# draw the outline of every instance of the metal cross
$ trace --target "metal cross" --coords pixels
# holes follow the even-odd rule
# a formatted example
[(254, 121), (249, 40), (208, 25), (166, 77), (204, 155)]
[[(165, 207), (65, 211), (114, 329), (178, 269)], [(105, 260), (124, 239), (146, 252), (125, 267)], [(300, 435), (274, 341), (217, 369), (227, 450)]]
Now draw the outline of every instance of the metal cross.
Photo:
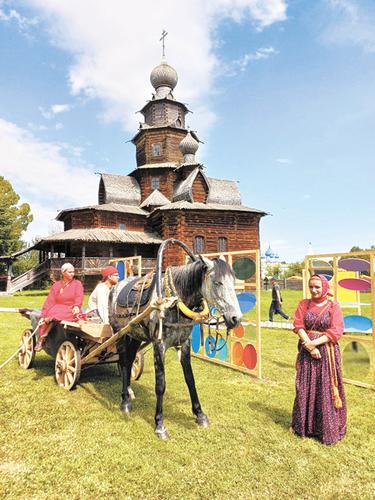
[(165, 31), (167, 30), (163, 30), (162, 33), (161, 37), (159, 41), (162, 41), (162, 53), (163, 59), (165, 56), (165, 38), (167, 35), (169, 33)]

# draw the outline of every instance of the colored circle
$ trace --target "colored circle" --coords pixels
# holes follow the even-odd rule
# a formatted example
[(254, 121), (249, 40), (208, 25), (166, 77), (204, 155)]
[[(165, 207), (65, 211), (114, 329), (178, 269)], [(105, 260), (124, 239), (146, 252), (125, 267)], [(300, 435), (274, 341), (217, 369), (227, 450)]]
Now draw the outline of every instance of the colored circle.
[(216, 351), (217, 355), (218, 358), (222, 361), (223, 361), (227, 360), (228, 356), (228, 345), (226, 341), (222, 338), (220, 338), (217, 343)]
[(201, 340), (201, 327), (199, 324), (195, 324), (192, 329), (191, 338), (191, 346), (194, 353), (198, 353), (200, 348)]
[(253, 369), (256, 367), (257, 361), (257, 353), (253, 345), (251, 344), (247, 344), (244, 350), (243, 357), (243, 361), (245, 365), (248, 369)]
[(243, 347), (241, 343), (240, 342), (236, 342), (233, 344), (232, 351), (232, 357), (233, 363), (239, 366), (241, 366), (243, 363)]
[(371, 282), (365, 279), (357, 278), (347, 278), (339, 281), (338, 284), (342, 287), (349, 290), (360, 291), (369, 291), (371, 288)]
[(214, 306), (209, 305), (210, 314), (211, 316), (216, 318), (221, 316), (221, 312)]
[(244, 337), (245, 331), (244, 327), (240, 322), (240, 325), (234, 328), (233, 331), (236, 337), (240, 338)]
[(205, 344), (205, 349), (206, 353), (209, 358), (214, 358), (216, 354), (215, 338), (212, 336), (210, 335), (206, 337)]
[(372, 327), (372, 321), (371, 319), (364, 316), (356, 315), (350, 315), (344, 317), (344, 322), (345, 330), (356, 331), (366, 331), (371, 329)]
[(366, 260), (361, 258), (343, 258), (338, 261), (338, 266), (343, 269), (349, 271), (361, 272), (370, 270), (370, 265), (369, 261)]
[(251, 311), (255, 306), (256, 302), (256, 297), (253, 293), (249, 292), (244, 292), (237, 295), (237, 297), (241, 312), (244, 313)]
[(248, 257), (242, 257), (238, 259), (234, 262), (233, 268), (234, 272), (237, 279), (245, 280), (251, 278), (255, 273), (256, 269), (256, 265), (254, 261), (250, 258)]
[(119, 275), (119, 281), (123, 280), (125, 277), (125, 265), (124, 261), (119, 261), (116, 263), (116, 267)]

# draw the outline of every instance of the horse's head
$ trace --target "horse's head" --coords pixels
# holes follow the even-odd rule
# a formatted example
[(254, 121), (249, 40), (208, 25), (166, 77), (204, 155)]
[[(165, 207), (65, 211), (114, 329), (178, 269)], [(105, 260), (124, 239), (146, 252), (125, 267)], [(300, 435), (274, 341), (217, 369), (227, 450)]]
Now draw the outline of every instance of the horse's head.
[(231, 268), (223, 258), (211, 260), (204, 257), (200, 257), (206, 268), (205, 278), (202, 287), (202, 294), (209, 304), (215, 306), (223, 315), (227, 328), (233, 328), (239, 325), (242, 315), (236, 293), (235, 288), (235, 279), (234, 274)]

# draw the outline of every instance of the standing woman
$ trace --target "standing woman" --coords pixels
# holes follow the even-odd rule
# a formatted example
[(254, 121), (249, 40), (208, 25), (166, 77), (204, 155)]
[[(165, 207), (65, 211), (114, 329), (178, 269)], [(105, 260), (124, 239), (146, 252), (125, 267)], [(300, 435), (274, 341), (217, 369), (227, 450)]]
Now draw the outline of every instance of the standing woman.
[(324, 444), (334, 444), (345, 436), (346, 428), (346, 403), (341, 370), (341, 357), (338, 342), (344, 330), (344, 323), (339, 304), (330, 300), (328, 280), (322, 275), (312, 275), (309, 281), (311, 299), (305, 299), (300, 302), (296, 311), (294, 321), (295, 332), (299, 337), (296, 380), (296, 396), (294, 404), (292, 422), (292, 430), (299, 436), (315, 437)]
[(47, 335), (48, 319), (64, 320), (69, 321), (73, 321), (75, 316), (80, 312), (84, 296), (83, 284), (78, 280), (74, 279), (75, 270), (73, 264), (67, 263), (61, 267), (61, 279), (53, 284), (42, 308), (39, 324), (39, 340), (35, 348), (36, 351), (41, 351)]

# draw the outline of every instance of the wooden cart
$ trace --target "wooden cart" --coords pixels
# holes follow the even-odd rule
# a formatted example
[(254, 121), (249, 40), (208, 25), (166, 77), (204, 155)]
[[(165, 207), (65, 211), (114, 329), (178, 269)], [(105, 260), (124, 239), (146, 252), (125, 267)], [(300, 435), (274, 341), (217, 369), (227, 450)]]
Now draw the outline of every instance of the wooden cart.
[[(75, 387), (79, 380), (82, 367), (111, 363), (118, 363), (119, 359), (116, 346), (116, 342), (124, 333), (114, 335), (112, 329), (108, 324), (85, 322), (78, 323), (65, 321), (53, 322), (43, 347), (44, 351), (55, 359), (55, 377), (57, 384), (67, 390), (71, 390)], [(36, 338), (32, 335), (33, 329), (28, 327), (22, 334), (18, 361), (21, 368), (28, 369), (32, 367), (36, 356), (35, 346)], [(144, 366), (144, 351), (139, 349), (132, 367), (132, 380), (138, 380), (142, 374)], [(36, 313), (32, 310), (20, 310), (21, 314), (32, 320), (32, 325), (35, 329), (35, 319), (32, 315)]]

